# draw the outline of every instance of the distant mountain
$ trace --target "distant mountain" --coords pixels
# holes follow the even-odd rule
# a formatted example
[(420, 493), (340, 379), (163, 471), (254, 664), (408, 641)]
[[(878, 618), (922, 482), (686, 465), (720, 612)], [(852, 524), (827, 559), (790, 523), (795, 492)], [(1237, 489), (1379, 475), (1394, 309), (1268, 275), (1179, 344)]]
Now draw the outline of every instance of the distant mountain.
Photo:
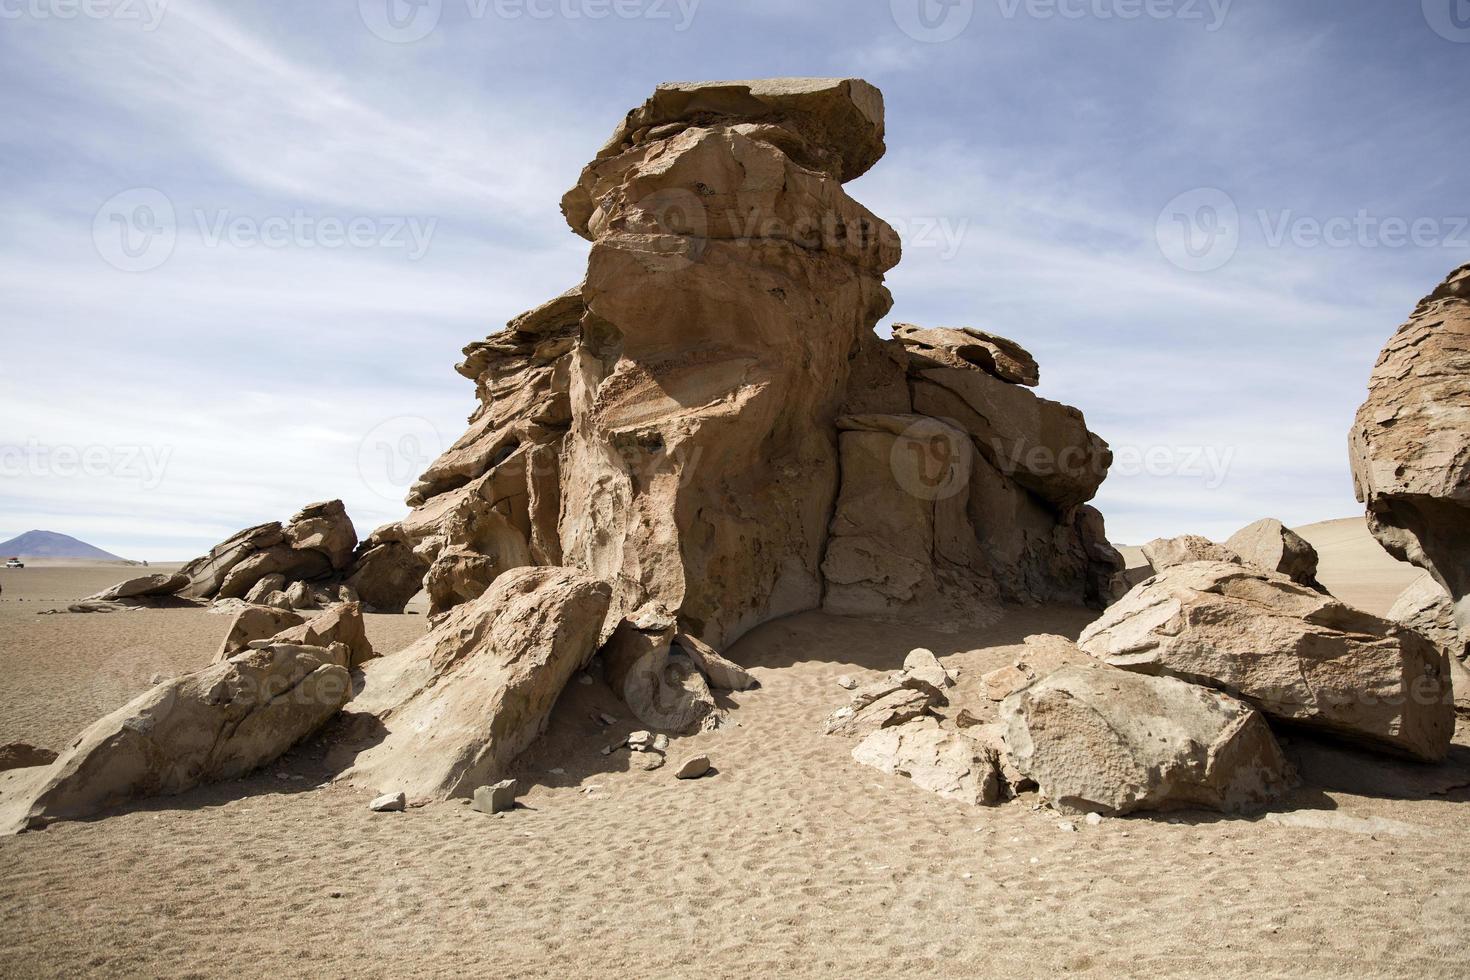
[(43, 530), (32, 530), (0, 544), (0, 560), (15, 557), (23, 558), (80, 559), (120, 561), (124, 559), (67, 535)]

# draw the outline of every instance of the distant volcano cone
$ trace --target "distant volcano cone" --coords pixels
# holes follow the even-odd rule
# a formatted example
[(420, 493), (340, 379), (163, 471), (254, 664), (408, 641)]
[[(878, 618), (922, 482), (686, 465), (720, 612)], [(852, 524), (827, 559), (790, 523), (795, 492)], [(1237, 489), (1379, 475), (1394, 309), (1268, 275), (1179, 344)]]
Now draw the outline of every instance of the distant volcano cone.
[(67, 559), (85, 559), (115, 561), (126, 560), (68, 535), (42, 530), (31, 530), (0, 544), (0, 558)]

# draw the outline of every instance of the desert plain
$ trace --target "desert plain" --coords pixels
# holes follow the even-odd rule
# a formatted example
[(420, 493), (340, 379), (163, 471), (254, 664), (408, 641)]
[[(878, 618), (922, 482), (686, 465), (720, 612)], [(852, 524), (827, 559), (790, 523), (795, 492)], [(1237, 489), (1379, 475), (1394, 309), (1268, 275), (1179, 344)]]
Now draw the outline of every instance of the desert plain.
[[(0, 839), (0, 974), (6, 977), (343, 975), (668, 976), (1058, 975), (1463, 976), (1470, 967), (1465, 788), (1399, 799), (1308, 782), (1265, 812), (1245, 818), (1190, 811), (1084, 822), (1035, 807), (1034, 793), (990, 809), (943, 799), (852, 760), (850, 741), (822, 735), (823, 719), (847, 698), (836, 678), (872, 679), (899, 667), (910, 648), (928, 646), (957, 677), (963, 701), (984, 672), (1011, 662), (1027, 634), (1077, 635), (1097, 611), (1043, 606), (1011, 609), (994, 625), (955, 632), (810, 613), (768, 622), (726, 652), (758, 677), (760, 689), (720, 696), (732, 722), (720, 731), (673, 739), (669, 758), (708, 753), (716, 772), (695, 782), (631, 767), (629, 753), (598, 750), (639, 726), (602, 682), (573, 681), (556, 705), (548, 732), (513, 767), (524, 791), (516, 811), (489, 817), (454, 799), (388, 814), (369, 812), (370, 791), (333, 782), (324, 739), (311, 739), (252, 777), (127, 806), (103, 817)], [(0, 574), (0, 743), (22, 740), (57, 750), (90, 722), (147, 689), (154, 679), (207, 666), (231, 620), (199, 609), (150, 609), (104, 615), (37, 615), (102, 590), (124, 575), (115, 566), (46, 564)], [(1342, 600), (1381, 615), (1420, 572), (1387, 556), (1356, 517), (1297, 529), (1320, 551), (1320, 581)], [(367, 615), (369, 638), (383, 654), (406, 647), (427, 629), (418, 603), (405, 615)], [(1470, 753), (1470, 732), (1461, 725), (1451, 763)], [(1135, 578), (1143, 564), (1136, 550), (1123, 549)]]

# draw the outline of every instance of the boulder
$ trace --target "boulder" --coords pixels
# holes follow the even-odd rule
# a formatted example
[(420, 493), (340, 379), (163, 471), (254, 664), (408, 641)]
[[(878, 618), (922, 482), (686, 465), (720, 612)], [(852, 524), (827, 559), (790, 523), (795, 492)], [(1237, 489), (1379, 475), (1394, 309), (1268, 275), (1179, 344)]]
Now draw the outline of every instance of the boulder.
[(626, 620), (618, 626), (600, 653), (606, 681), (640, 722), (655, 730), (683, 734), (717, 729), (724, 720), (705, 677), (684, 647), (674, 648), (675, 631), (673, 626), (647, 621), (642, 628)]
[(674, 644), (684, 651), (707, 680), (710, 687), (715, 690), (732, 691), (750, 690), (759, 686), (759, 682), (743, 668), (724, 657), (707, 644), (687, 634), (679, 633), (673, 637)]
[[(304, 618), (293, 611), (258, 605), (246, 605), (237, 613), (213, 662), (221, 663), (248, 649), (253, 642), (268, 639), (305, 622)], [(326, 644), (311, 643), (306, 645), (330, 645)]]
[(518, 784), (515, 779), (506, 779), (491, 785), (478, 787), (473, 794), (471, 808), (484, 814), (496, 814), (513, 810), (517, 806)]
[(359, 549), (342, 588), (349, 589), (367, 612), (402, 614), (408, 602), (421, 591), (428, 566), (407, 544), (395, 541), (376, 543), (371, 539)]
[(405, 794), (399, 793), (379, 796), (370, 802), (369, 809), (373, 812), (403, 812), (406, 808), (407, 803)]
[(1326, 591), (1317, 581), (1318, 554), (1311, 544), (1277, 520), (1268, 518), (1251, 524), (1237, 532), (1227, 540), (1225, 547), (1251, 565), (1284, 575), (1296, 582), (1320, 592)]
[(1009, 383), (1033, 387), (1039, 385), (1039, 367), (1031, 354), (1018, 344), (1005, 338), (971, 328), (924, 328), (909, 324), (894, 324), (893, 337), (907, 349), (911, 358), (922, 368), (940, 367), (977, 368)]
[(711, 759), (706, 755), (692, 755), (684, 760), (674, 774), (676, 779), (685, 780), (702, 778), (712, 771)]
[(316, 598), (312, 593), (309, 587), (303, 582), (298, 581), (291, 584), (285, 591), (286, 600), (294, 610), (313, 610), (319, 607)]
[(903, 667), (904, 674), (928, 685), (942, 692), (954, 686), (954, 678), (942, 665), (933, 652), (925, 648), (915, 648), (906, 655)]
[(225, 662), (161, 684), (89, 727), (21, 794), (8, 793), (0, 807), (0, 829), (11, 831), (40, 827), (58, 820), (81, 819), (133, 800), (181, 793), (200, 784), (239, 778), (272, 761), (325, 724), (352, 697), (345, 645), (326, 648), (281, 645), (245, 652)]
[(1097, 662), (1065, 637), (1042, 634), (1025, 637), (1022, 655), (1011, 664), (990, 672), (981, 677), (982, 690), (989, 700), (999, 702), (1065, 666), (1095, 666)]
[(1453, 602), (1446, 591), (1432, 575), (1425, 573), (1415, 580), (1397, 599), (1388, 613), (1387, 618), (1424, 635), (1454, 659), (1463, 660), (1470, 655), (1470, 646), (1457, 627)]
[(1370, 529), (1390, 554), (1428, 570), (1452, 598), (1461, 636), (1470, 636), (1470, 446), (1466, 435), (1470, 430), (1470, 263), (1458, 268), (1420, 304), (1383, 350), (1370, 377), (1368, 398), (1358, 411), (1351, 435), (1351, 460), (1358, 500), (1365, 502)]
[(23, 742), (12, 742), (0, 746), (0, 772), (51, 765), (57, 759), (57, 753), (51, 750), (37, 747)]
[(1167, 539), (1156, 539), (1142, 546), (1141, 551), (1156, 574), (1180, 565), (1201, 561), (1209, 561), (1242, 564), (1242, 558), (1228, 547), (1217, 544), (1199, 535), (1185, 535)]
[(412, 798), (444, 799), (471, 796), (475, 789), (501, 779), (512, 761), (542, 733), (554, 704), (570, 677), (593, 656), (610, 596), (608, 587), (583, 573), (560, 567), (518, 569), (501, 577), (481, 598), (455, 608), (436, 629), (405, 650), (369, 662), (363, 667), (362, 688), (348, 714), (347, 730), (361, 738), (345, 737), (341, 751), (351, 758), (351, 767), (342, 777), (384, 792), (402, 790)]
[(272, 642), (312, 646), (329, 646), (340, 643), (346, 646), (350, 652), (348, 667), (355, 670), (377, 656), (367, 636), (360, 605), (356, 603), (341, 603), (313, 618), (288, 627), (274, 636)]
[(1037, 783), (1041, 793), (1059, 812), (1116, 815), (1139, 811), (1197, 807), (1237, 813), (1266, 807), (1291, 786), (1291, 771), (1263, 716), (1246, 704), (1229, 696), (1168, 677), (1153, 677), (1121, 671), (1065, 667), (1007, 699), (1000, 707), (1009, 759), (1020, 773)]
[(921, 718), (898, 726), (882, 729), (867, 736), (852, 751), (853, 760), (889, 773), (907, 777), (923, 790), (973, 806), (997, 804), (1001, 799), (1002, 787), (996, 758), (985, 751), (981, 743), (965, 733), (942, 730), (934, 718)]
[(1378, 749), (1430, 762), (1445, 757), (1455, 727), (1446, 656), (1419, 634), (1341, 603), (1278, 574), (1221, 562), (1199, 562), (1175, 567), (1139, 585), (1082, 633), (1078, 645), (1089, 654), (1129, 671), (1175, 677), (1216, 688), (1246, 700), (1271, 717), (1326, 732)]
[(296, 514), (284, 529), (285, 539), (298, 551), (316, 551), (326, 556), (333, 571), (341, 572), (348, 566), (357, 544), (356, 532), (341, 499), (308, 505)]
[(188, 578), (180, 573), (158, 573), (131, 579), (118, 584), (90, 598), (100, 602), (168, 597), (174, 596), (188, 584)]
[[(276, 592), (285, 592), (288, 584), (284, 575), (278, 574), (271, 574), (263, 577), (251, 588), (244, 598), (245, 602), (249, 604), (265, 604), (267, 599)], [(239, 600), (219, 600), (223, 602), (230, 602)]]
[[(931, 670), (925, 670), (924, 657), (914, 657), (916, 670), (907, 668), (855, 690), (848, 704), (829, 715), (824, 734), (863, 738), (877, 731), (903, 724), (927, 715), (932, 707), (949, 703), (943, 689), (949, 684), (936, 685), (937, 678)], [(949, 679), (941, 668), (938, 672), (947, 683)]]

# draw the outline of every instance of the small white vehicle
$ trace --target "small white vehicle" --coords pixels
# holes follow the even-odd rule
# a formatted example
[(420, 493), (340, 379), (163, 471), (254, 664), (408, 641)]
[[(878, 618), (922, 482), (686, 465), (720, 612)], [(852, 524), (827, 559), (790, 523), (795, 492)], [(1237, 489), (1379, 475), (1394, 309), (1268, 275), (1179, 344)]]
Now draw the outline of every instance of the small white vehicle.
[(10, 558), (5, 564), (6, 569), (22, 569), (26, 566), (17, 558)]

